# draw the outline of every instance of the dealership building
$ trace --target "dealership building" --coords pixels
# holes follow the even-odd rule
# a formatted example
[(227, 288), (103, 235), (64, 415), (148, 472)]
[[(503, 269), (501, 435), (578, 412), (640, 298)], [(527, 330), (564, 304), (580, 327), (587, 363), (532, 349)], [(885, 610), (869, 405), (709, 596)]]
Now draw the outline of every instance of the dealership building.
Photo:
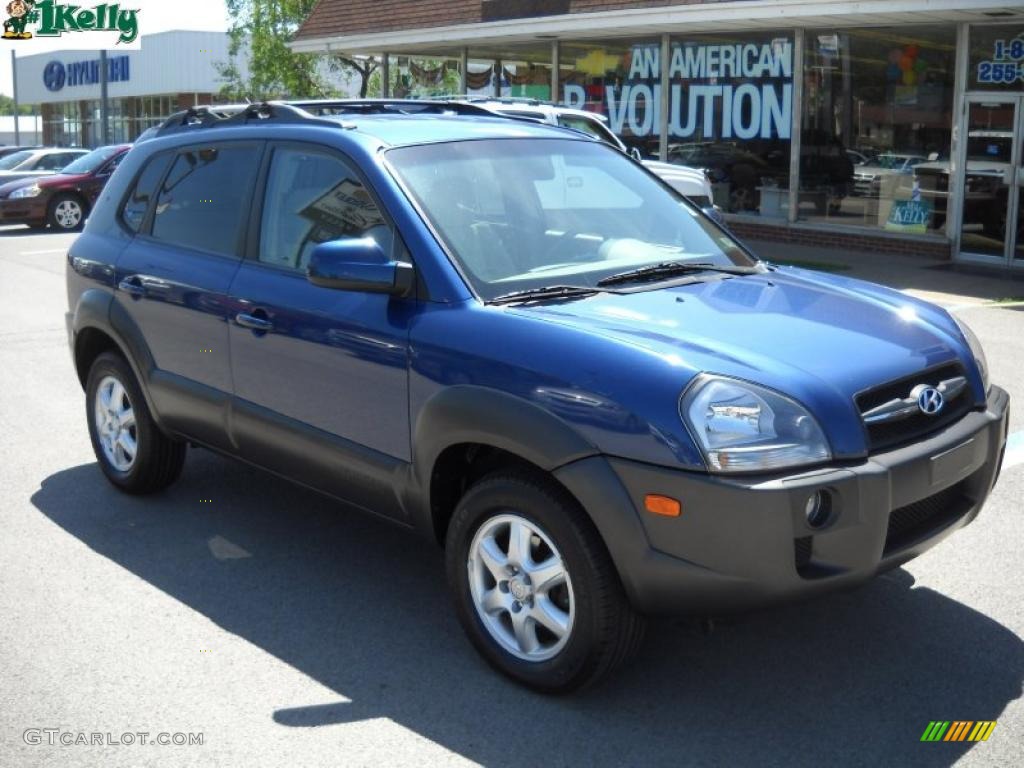
[[(211, 102), (224, 83), (216, 65), (229, 61), (227, 33), (191, 31), (171, 31), (142, 36), (139, 50), (107, 51), (108, 113), (111, 142), (130, 142), (142, 132), (182, 108)], [(19, 103), (35, 107), (42, 123), (42, 142), (49, 145), (81, 146), (90, 147), (102, 143), (100, 53), (77, 50), (19, 56), (16, 61), (16, 91)]]
[(749, 237), (895, 253), (917, 253), (1024, 270), (1024, 4), (979, 0), (676, 0), (320, 0), (291, 43), (295, 51), (383, 56), (393, 95), (418, 94), (456, 71), (460, 91), (551, 100), (605, 114), (614, 132), (648, 156), (705, 169), (713, 181), (714, 197), (736, 232)]

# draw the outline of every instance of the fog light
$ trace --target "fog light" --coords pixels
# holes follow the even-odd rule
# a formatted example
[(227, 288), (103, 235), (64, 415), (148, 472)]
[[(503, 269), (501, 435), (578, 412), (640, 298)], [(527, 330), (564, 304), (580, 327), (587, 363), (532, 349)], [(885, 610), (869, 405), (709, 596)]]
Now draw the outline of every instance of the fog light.
[(819, 490), (812, 494), (808, 499), (805, 505), (805, 515), (808, 525), (812, 528), (820, 528), (827, 524), (831, 516), (832, 508), (831, 494), (827, 491), (823, 490)]

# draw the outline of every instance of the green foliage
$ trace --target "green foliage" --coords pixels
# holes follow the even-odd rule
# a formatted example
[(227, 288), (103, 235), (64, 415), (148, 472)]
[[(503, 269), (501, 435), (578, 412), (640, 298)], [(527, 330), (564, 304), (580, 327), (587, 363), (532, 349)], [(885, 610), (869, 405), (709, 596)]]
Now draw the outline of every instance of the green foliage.
[[(221, 90), (221, 95), (228, 99), (257, 101), (284, 97), (315, 98), (333, 95), (320, 73), (322, 56), (293, 53), (286, 45), (316, 4), (317, 0), (226, 0), (226, 5), (232, 20), (229, 46), (230, 62), (220, 65), (220, 73), (227, 81)], [(248, 77), (243, 77), (237, 62), (243, 56), (247, 58)]]
[[(302, 54), (292, 52), (287, 45), (319, 0), (225, 0), (232, 22), (229, 32), (229, 61), (218, 65), (219, 73), (225, 80), (219, 96), (230, 101), (259, 101), (284, 98), (324, 98), (339, 95), (330, 82), (330, 75), (343, 73), (352, 77), (361, 97), (381, 95), (380, 60), (373, 56), (352, 56), (341, 54)], [(394, 59), (391, 67), (392, 95), (404, 94), (422, 96), (457, 92), (460, 79), (456, 70), (447, 71), (441, 84), (434, 88), (425, 88), (400, 75)], [(440, 61), (416, 59), (421, 67), (432, 70), (441, 65)]]
[[(14, 105), (13, 98), (2, 94), (0, 94), (0, 115), (14, 115), (13, 107)], [(31, 105), (19, 104), (19, 115), (31, 115), (32, 113)]]

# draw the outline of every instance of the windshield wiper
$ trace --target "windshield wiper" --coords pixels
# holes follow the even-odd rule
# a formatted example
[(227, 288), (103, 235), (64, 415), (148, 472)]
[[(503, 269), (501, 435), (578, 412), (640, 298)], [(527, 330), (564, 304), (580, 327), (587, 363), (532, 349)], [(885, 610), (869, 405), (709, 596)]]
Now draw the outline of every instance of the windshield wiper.
[(704, 262), (682, 262), (676, 261), (655, 264), (611, 275), (598, 281), (597, 286), (607, 286), (639, 280), (661, 278), (700, 272), (715, 272), (736, 275), (746, 275), (759, 273), (756, 267), (746, 267), (731, 265), (720, 265)]
[(514, 291), (500, 295), (487, 301), (491, 304), (505, 304), (528, 301), (583, 297), (600, 292), (598, 288), (582, 286), (562, 285), (553, 285)]

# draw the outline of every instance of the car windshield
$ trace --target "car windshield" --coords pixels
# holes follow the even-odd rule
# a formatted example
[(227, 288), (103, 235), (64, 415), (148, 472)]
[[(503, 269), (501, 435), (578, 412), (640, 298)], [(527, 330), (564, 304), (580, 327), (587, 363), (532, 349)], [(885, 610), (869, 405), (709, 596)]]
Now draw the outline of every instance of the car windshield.
[(98, 168), (108, 159), (118, 151), (119, 147), (102, 147), (81, 156), (63, 168), (61, 172), (67, 174), (81, 174), (92, 173)]
[(34, 153), (29, 150), (23, 150), (11, 154), (0, 159), (0, 170), (11, 170), (32, 157)]
[(476, 293), (486, 301), (512, 292), (554, 285), (594, 288), (605, 278), (649, 266), (670, 263), (689, 263), (725, 267), (751, 267), (757, 263), (729, 236), (635, 162), (606, 145), (590, 141), (551, 139), (501, 139), (440, 143), (399, 148), (388, 151), (387, 159), (447, 248)]

